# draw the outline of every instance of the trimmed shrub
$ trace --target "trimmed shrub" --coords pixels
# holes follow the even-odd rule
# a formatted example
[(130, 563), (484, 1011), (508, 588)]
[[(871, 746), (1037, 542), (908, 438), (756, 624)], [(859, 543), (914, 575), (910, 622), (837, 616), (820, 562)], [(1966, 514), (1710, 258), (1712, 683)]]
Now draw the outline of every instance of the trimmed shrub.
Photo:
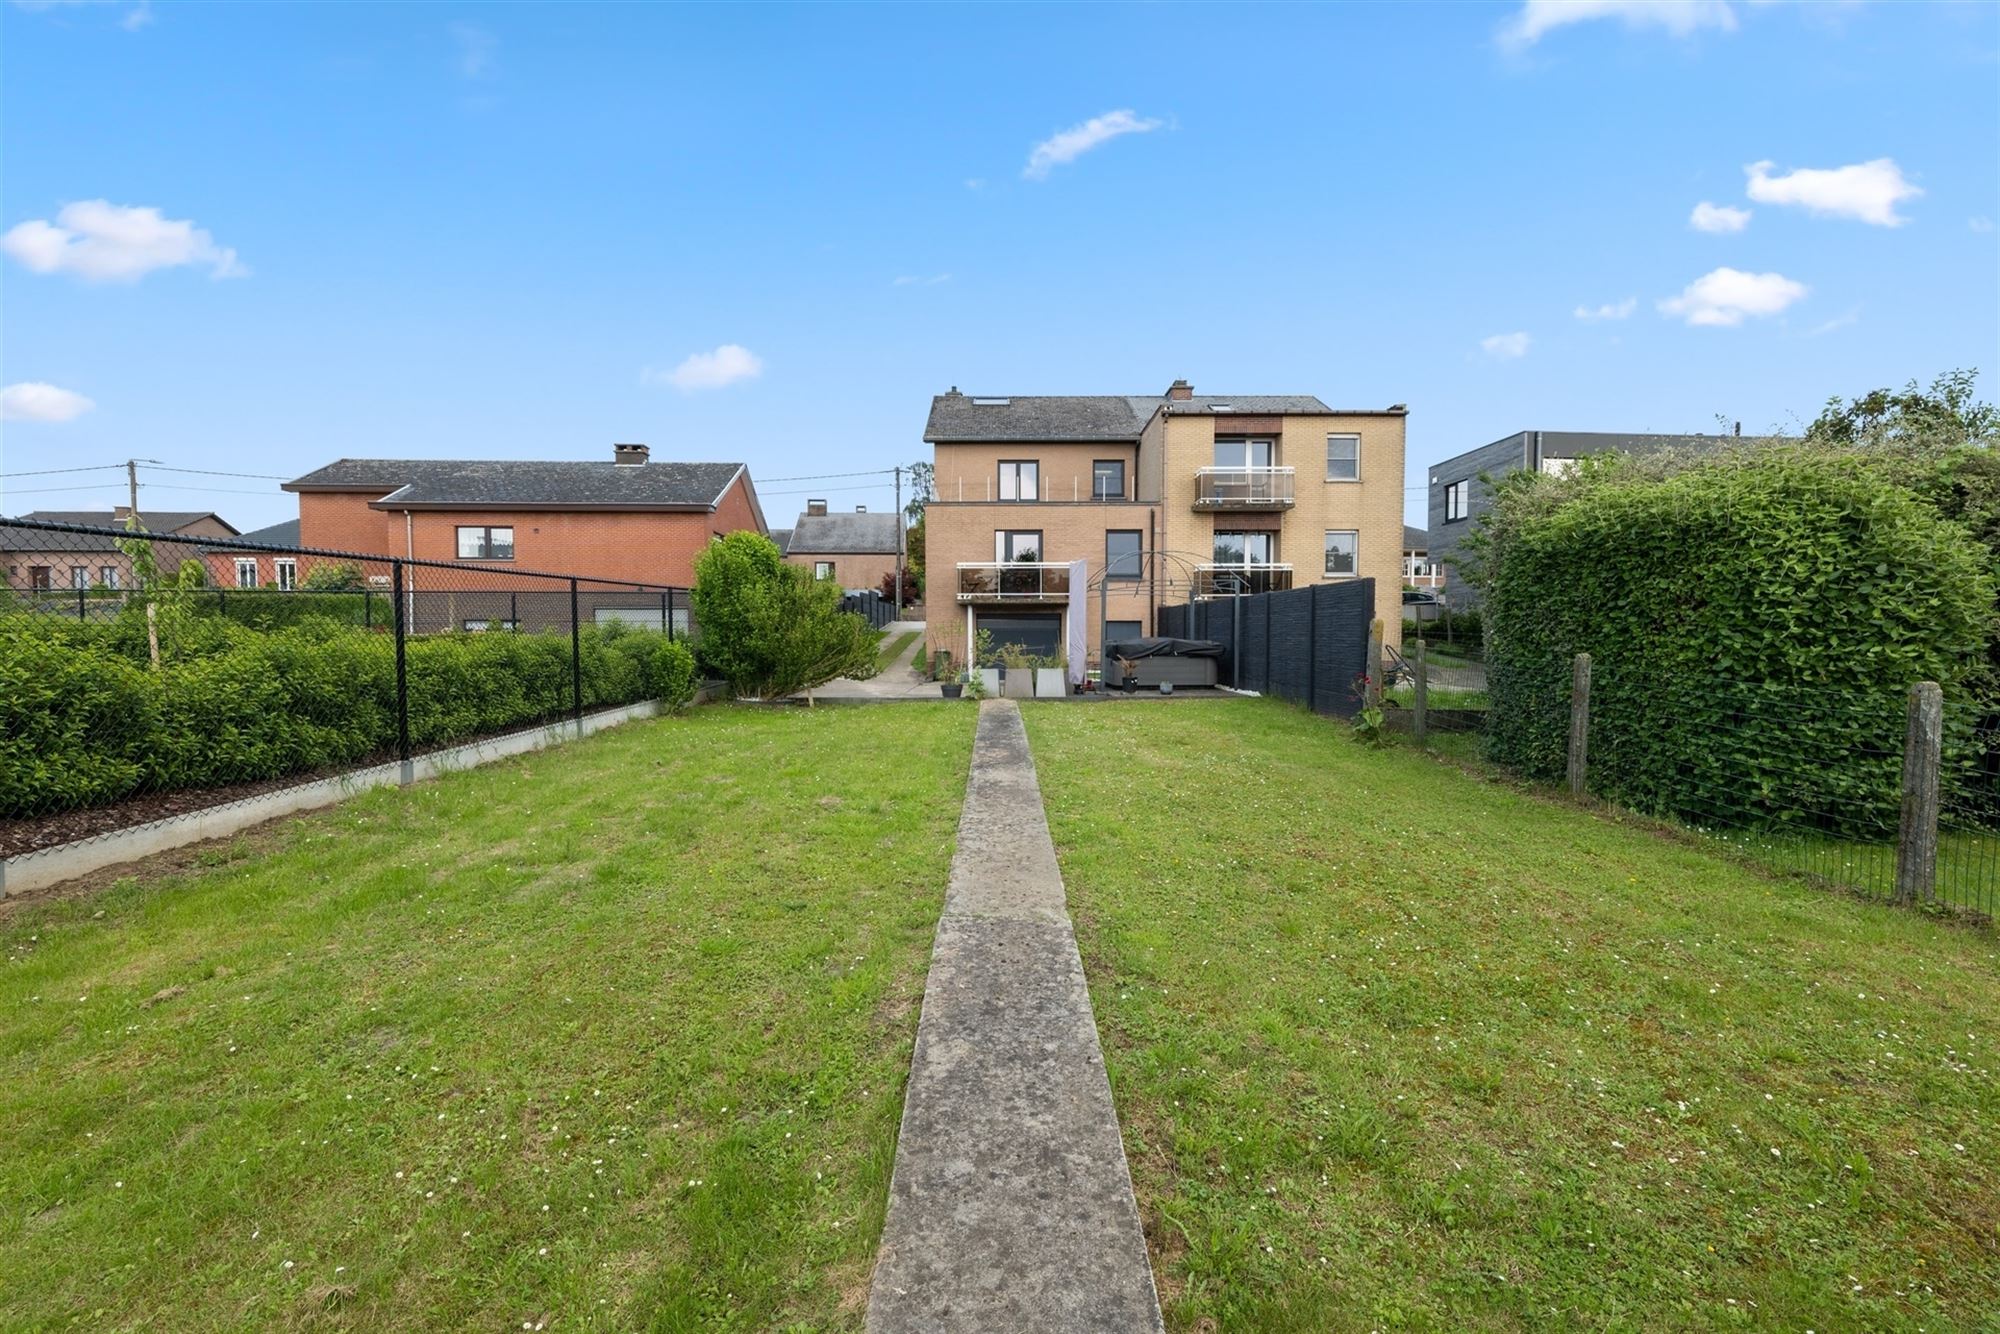
[(1556, 779), (1564, 768), (1571, 659), (1581, 651), (1593, 655), (1590, 786), (1600, 794), (1641, 811), (1732, 825), (1798, 825), (1846, 836), (1879, 837), (1896, 826), (1905, 689), (1920, 679), (1940, 682), (1950, 716), (1969, 718), (1987, 680), (1983, 653), (1992, 628), (1993, 586), (1982, 547), (1904, 488), (1851, 458), (1775, 453), (1653, 480), (1624, 480), (1611, 468), (1552, 507), (1529, 503), (1526, 516), (1496, 526), (1486, 608), (1492, 757), (1537, 778)]
[(44, 810), (101, 804), (123, 798), (142, 784), (148, 771), (150, 741), (159, 733), (157, 684), (146, 672), (101, 647), (73, 640), (69, 633), (44, 634), (31, 617), (0, 620), (0, 815), (24, 815)]

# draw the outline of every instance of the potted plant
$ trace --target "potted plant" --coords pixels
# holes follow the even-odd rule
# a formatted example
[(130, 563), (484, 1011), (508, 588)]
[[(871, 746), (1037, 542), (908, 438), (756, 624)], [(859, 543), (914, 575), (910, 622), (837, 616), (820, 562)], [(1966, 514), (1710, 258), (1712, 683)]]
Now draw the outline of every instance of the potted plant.
[(1037, 697), (1059, 697), (1067, 694), (1066, 655), (1060, 654), (1039, 658), (1034, 669), (1034, 692)]
[(964, 697), (976, 700), (982, 700), (990, 697), (980, 676), (969, 671), (963, 678), (962, 687)]
[(1033, 665), (1035, 658), (1021, 644), (1009, 643), (1000, 650), (1001, 663), (1004, 669), (1001, 684), (1005, 697), (1015, 699), (1032, 698), (1034, 694)]
[(1001, 676), (998, 658), (992, 646), (990, 630), (980, 629), (974, 636), (971, 670), (972, 678), (980, 684), (982, 691), (976, 698), (998, 697), (1001, 691)]

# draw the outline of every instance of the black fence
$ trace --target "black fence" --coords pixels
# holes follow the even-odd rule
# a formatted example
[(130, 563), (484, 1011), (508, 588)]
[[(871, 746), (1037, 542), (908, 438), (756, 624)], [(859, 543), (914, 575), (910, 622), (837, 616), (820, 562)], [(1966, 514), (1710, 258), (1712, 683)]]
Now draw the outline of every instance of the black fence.
[(675, 703), (691, 692), (696, 669), (684, 642), (693, 629), (688, 588), (513, 568), (510, 560), (446, 562), (15, 519), (0, 524), (0, 855), (13, 853), (239, 796), (284, 780), (398, 759), (483, 736), (582, 717), (585, 712), (663, 698)]
[(1351, 718), (1362, 706), (1362, 680), (1368, 670), (1368, 637), (1375, 610), (1375, 583), (1370, 578), (1263, 594), (1196, 600), (1184, 606), (1162, 608), (1157, 619), (1162, 636), (1210, 640), (1225, 645), (1220, 673), (1223, 684), (1294, 700), (1318, 712)]
[(864, 590), (844, 594), (840, 609), (861, 615), (869, 621), (870, 625), (878, 630), (899, 618), (893, 597), (886, 597), (877, 590)]

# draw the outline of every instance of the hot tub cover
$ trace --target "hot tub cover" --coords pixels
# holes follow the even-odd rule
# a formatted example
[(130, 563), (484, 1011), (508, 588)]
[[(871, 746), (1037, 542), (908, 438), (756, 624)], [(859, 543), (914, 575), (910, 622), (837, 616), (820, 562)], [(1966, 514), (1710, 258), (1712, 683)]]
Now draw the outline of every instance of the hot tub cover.
[(1221, 657), (1225, 645), (1215, 641), (1158, 637), (1148, 637), (1116, 641), (1107, 646), (1107, 653), (1113, 657), (1135, 660), (1157, 656), (1192, 657)]

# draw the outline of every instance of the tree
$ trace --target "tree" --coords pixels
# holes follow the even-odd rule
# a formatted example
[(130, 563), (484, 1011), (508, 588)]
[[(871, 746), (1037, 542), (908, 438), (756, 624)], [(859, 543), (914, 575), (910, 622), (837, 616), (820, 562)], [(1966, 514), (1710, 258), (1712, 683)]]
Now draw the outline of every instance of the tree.
[(691, 603), (700, 631), (700, 651), (707, 664), (743, 694), (778, 699), (811, 690), (837, 677), (865, 678), (875, 673), (876, 635), (863, 617), (840, 609), (841, 590), (830, 581), (817, 580), (803, 567), (785, 564), (774, 543), (760, 534), (741, 530), (711, 544), (697, 557)]
[(921, 524), (927, 503), (936, 498), (935, 491), (934, 464), (920, 460), (910, 465), (911, 497), (904, 507), (905, 516), (914, 524)]
[(314, 592), (357, 592), (366, 590), (366, 581), (360, 568), (352, 562), (335, 562), (313, 565), (300, 584), (304, 590)]
[(1835, 395), (1807, 431), (1808, 440), (1845, 444), (1878, 444), (1914, 440), (1938, 443), (1991, 445), (2000, 441), (2000, 410), (1974, 398), (1977, 369), (1960, 369), (1937, 375), (1928, 391), (1920, 390), (1914, 378), (1900, 391), (1879, 388), (1846, 401)]

